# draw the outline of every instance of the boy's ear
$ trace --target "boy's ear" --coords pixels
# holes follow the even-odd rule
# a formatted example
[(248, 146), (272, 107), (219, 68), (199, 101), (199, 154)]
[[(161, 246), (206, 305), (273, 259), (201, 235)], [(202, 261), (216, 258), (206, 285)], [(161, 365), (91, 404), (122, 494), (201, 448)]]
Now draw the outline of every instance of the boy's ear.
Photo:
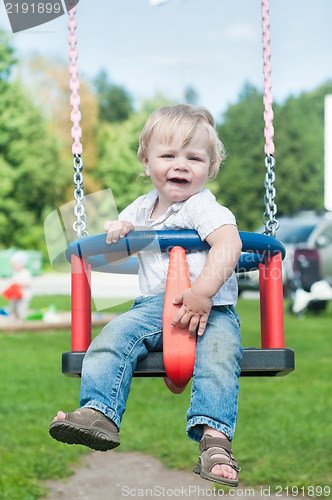
[(145, 157), (142, 161), (146, 176), (150, 176), (149, 163), (148, 159), (146, 158)]

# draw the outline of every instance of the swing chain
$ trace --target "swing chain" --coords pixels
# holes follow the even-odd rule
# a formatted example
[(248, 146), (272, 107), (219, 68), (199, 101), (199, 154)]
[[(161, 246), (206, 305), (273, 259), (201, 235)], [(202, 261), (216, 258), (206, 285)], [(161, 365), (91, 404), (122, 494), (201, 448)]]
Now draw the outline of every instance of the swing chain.
[(75, 187), (74, 194), (74, 199), (76, 200), (76, 204), (74, 210), (76, 216), (76, 220), (73, 225), (73, 229), (77, 234), (78, 239), (84, 236), (88, 236), (88, 232), (86, 230), (85, 198), (83, 188), (84, 188), (83, 173), (82, 175), (83, 167), (83, 160), (79, 154), (75, 154), (73, 160), (73, 165), (75, 173), (73, 177)]
[(265, 178), (264, 184), (266, 191), (264, 198), (265, 211), (263, 215), (263, 220), (265, 228), (264, 234), (274, 237), (276, 236), (276, 232), (279, 226), (277, 219), (275, 218), (277, 211), (277, 206), (274, 201), (276, 194), (276, 190), (274, 186), (275, 178), (275, 174), (274, 170), (275, 166), (275, 159), (271, 154), (267, 154), (265, 160), (266, 173)]

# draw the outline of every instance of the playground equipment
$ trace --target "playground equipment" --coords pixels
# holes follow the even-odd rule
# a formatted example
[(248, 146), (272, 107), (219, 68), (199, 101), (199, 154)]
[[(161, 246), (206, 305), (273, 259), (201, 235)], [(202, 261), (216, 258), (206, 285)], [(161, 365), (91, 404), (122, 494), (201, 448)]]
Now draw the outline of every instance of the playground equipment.
[[(73, 227), (77, 234), (77, 239), (68, 245), (65, 258), (71, 263), (72, 277), (72, 351), (63, 353), (62, 364), (63, 373), (69, 376), (80, 376), (83, 359), (91, 340), (91, 271), (118, 272), (120, 268), (126, 272), (135, 272), (136, 262), (134, 257), (130, 257), (126, 264), (119, 266), (114, 266), (106, 261), (104, 254), (109, 253), (115, 261), (141, 251), (148, 246), (150, 251), (171, 251), (170, 266), (184, 269), (186, 265), (185, 252), (209, 249), (207, 242), (202, 242), (195, 231), (133, 231), (117, 244), (106, 245), (106, 234), (88, 236), (86, 229), (86, 217), (84, 207), (82, 145), (80, 141), (81, 136), (79, 103), (80, 105), (76, 42), (76, 6), (69, 13), (70, 79), (72, 114), (73, 159), (76, 206), (75, 210), (76, 220)], [(243, 247), (242, 254), (237, 266), (237, 273), (260, 268), (261, 348), (244, 348), (241, 370), (241, 376), (264, 376), (285, 375), (294, 369), (294, 351), (285, 347), (284, 336), (282, 275), (281, 262), (285, 255), (285, 249), (282, 243), (275, 238), (277, 228), (274, 181), (275, 177), (274, 169), (275, 165), (273, 136), (274, 132), (272, 122), (273, 118), (270, 71), (269, 18), (268, 0), (262, 0), (263, 35), (265, 128), (264, 133), (266, 140), (265, 148), (266, 186), (264, 222), (265, 226), (265, 234), (240, 232)], [(172, 300), (180, 291), (189, 286), (186, 277), (183, 283), (167, 281), (164, 309), (164, 352), (151, 352), (138, 363), (135, 376), (169, 376), (174, 385), (181, 388), (187, 383), (192, 373), (195, 351), (195, 339), (182, 331), (180, 336), (177, 331), (169, 332), (166, 325), (170, 323), (169, 318), (172, 314)]]

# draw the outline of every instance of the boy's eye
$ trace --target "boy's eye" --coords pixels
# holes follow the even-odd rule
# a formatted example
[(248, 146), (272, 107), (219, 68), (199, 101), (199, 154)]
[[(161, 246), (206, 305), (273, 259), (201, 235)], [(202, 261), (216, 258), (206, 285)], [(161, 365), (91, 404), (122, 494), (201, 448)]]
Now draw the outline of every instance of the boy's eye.
[(164, 154), (160, 157), (165, 158), (174, 158), (174, 155), (170, 154)]
[(193, 157), (189, 157), (189, 160), (192, 161), (200, 161), (202, 160), (198, 157), (194, 156)]

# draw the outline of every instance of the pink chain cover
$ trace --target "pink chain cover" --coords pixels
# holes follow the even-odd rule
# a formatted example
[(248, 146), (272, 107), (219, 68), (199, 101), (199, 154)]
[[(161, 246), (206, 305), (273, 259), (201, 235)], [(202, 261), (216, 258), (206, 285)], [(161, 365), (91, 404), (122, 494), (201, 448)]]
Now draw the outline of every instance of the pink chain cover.
[(271, 69), (271, 65), (270, 58), (271, 54), (270, 43), (270, 32), (269, 27), (270, 23), (269, 12), (269, 0), (262, 0), (262, 7), (263, 47), (263, 57), (264, 65), (263, 63), (264, 81), (264, 96), (263, 100), (265, 108), (264, 113), (264, 119), (265, 123), (264, 134), (266, 140), (265, 147), (265, 155), (274, 154), (275, 148), (273, 140), (274, 135), (273, 118), (273, 112), (272, 105), (273, 101), (271, 89), (272, 88)]
[(71, 135), (74, 141), (72, 148), (73, 155), (77, 154), (81, 155), (83, 151), (83, 147), (80, 141), (82, 135), (82, 131), (80, 125), (81, 117), (81, 113), (79, 109), (80, 101), (79, 90), (80, 86), (78, 78), (79, 69), (77, 64), (78, 52), (76, 48), (77, 40), (77, 36), (76, 32), (77, 22), (75, 17), (76, 7), (73, 7), (68, 13), (69, 17), (67, 25), (69, 30), (68, 41), (70, 46), (69, 53), (69, 58), (70, 62), (69, 67), (69, 72), (71, 76), (69, 84), (69, 87), (71, 91), (70, 103), (72, 107), (71, 116), (71, 120), (73, 124), (71, 131)]

